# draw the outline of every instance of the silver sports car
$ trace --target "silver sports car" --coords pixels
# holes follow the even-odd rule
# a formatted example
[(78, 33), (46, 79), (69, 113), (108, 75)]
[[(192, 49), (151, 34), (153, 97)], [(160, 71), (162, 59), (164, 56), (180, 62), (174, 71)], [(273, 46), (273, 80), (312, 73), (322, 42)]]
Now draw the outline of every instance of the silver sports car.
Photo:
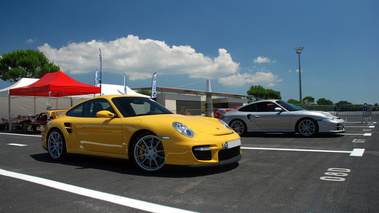
[(340, 133), (345, 131), (344, 128), (345, 122), (343, 119), (336, 117), (329, 113), (318, 111), (309, 111), (280, 100), (264, 100), (262, 101), (258, 101), (234, 110), (227, 112), (224, 110), (220, 110), (220, 119), (223, 119), (234, 130), (240, 135), (250, 132), (297, 132), (303, 136), (309, 137), (317, 135), (319, 132), (332, 133)]

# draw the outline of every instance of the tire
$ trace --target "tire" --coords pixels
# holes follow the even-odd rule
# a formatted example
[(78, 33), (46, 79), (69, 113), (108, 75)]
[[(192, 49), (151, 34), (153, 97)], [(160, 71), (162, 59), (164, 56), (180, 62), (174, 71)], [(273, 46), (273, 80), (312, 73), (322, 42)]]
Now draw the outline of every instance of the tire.
[(246, 124), (241, 120), (234, 120), (230, 123), (230, 127), (241, 136), (246, 134), (247, 130)]
[(305, 137), (310, 137), (314, 136), (318, 134), (318, 125), (316, 121), (312, 119), (308, 118), (303, 118), (305, 119), (300, 120), (297, 125), (296, 127), (296, 131), (301, 135)]
[(64, 137), (62, 133), (58, 129), (54, 129), (50, 131), (47, 138), (47, 149), (50, 156), (52, 158), (55, 160), (61, 160), (65, 158), (67, 153), (66, 150), (66, 145)]
[(131, 148), (131, 158), (134, 164), (140, 169), (144, 171), (151, 172), (155, 172), (161, 170), (165, 165), (165, 157), (164, 148), (160, 138), (155, 135), (151, 133), (145, 133), (137, 137), (134, 141)]

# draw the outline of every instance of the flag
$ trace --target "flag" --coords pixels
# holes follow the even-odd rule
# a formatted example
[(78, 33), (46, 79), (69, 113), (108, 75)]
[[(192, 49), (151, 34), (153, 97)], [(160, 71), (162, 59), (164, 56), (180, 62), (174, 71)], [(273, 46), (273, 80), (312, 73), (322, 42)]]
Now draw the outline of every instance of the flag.
[(156, 98), (156, 72), (155, 72), (152, 77), (152, 85), (151, 98)]

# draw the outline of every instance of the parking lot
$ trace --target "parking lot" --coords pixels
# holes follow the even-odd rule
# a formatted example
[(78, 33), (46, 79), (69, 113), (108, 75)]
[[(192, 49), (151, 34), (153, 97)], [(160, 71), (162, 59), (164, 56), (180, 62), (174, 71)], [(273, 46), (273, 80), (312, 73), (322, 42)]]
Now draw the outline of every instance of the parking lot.
[(28, 135), (9, 133), (0, 133), (0, 212), (173, 212), (351, 212), (377, 212), (379, 208), (379, 183), (379, 131), (376, 123), (379, 119), (379, 114), (374, 113), (372, 119), (375, 123), (363, 124), (359, 120), (350, 120), (346, 125), (346, 132), (342, 134), (324, 134), (311, 138), (306, 138), (293, 134), (250, 134), (242, 138), (243, 159), (238, 163), (225, 167), (186, 167), (170, 166), (160, 173), (147, 175), (137, 170), (129, 161), (125, 160), (85, 156), (71, 156), (64, 162), (55, 162), (50, 159), (46, 151), (41, 147), (40, 137), (37, 133)]

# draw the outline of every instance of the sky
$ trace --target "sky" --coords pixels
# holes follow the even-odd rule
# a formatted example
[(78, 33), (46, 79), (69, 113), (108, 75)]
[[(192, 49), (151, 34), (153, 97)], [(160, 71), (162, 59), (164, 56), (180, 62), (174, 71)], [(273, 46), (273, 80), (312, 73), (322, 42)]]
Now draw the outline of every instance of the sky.
[[(206, 91), (206, 80), (210, 78), (212, 91), (245, 95), (251, 85), (260, 85), (267, 89), (280, 91), (283, 100), (294, 99), (299, 101), (299, 59), (294, 47), (305, 47), (300, 55), (301, 69), (302, 97), (311, 96), (316, 99), (325, 98), (335, 103), (343, 100), (358, 104), (368, 103), (372, 104), (379, 103), (379, 41), (379, 1), (375, 0), (352, 1), (348, 0), (274, 0), (266, 1), (244, 0), (193, 0), (189, 1), (177, 0), (168, 1), (152, 0), (87, 0), (43, 1), (14, 0), (2, 2), (0, 9), (0, 55), (20, 49), (32, 49), (42, 51), (50, 61), (60, 66), (61, 70), (74, 79), (87, 84), (94, 84), (95, 71), (99, 69), (99, 48), (102, 54), (103, 83), (124, 85), (123, 74), (127, 76), (127, 85), (132, 88), (151, 86), (152, 73), (157, 73), (157, 86), (199, 90)], [(0, 81), (0, 89), (9, 86), (9, 82)]]

